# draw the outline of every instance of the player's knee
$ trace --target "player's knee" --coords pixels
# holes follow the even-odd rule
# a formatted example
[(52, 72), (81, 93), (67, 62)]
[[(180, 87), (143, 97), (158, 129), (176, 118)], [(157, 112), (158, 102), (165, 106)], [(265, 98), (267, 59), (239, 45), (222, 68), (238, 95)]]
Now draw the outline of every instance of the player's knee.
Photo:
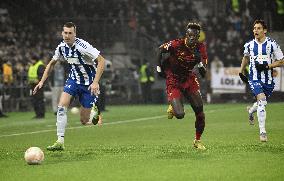
[(89, 118), (83, 117), (82, 118), (81, 116), (80, 121), (82, 125), (86, 125), (89, 121)]
[(257, 107), (258, 116), (264, 117), (266, 115), (266, 111), (265, 108), (267, 104), (267, 103), (266, 99), (262, 99), (258, 101), (258, 109)]
[(87, 125), (88, 121), (84, 120), (80, 119), (82, 120), (80, 120), (82, 125)]
[(265, 107), (267, 104), (267, 102), (265, 98), (264, 98), (260, 100), (258, 100), (258, 107)]
[(58, 106), (57, 110), (57, 114), (58, 116), (62, 116), (66, 115), (67, 109), (66, 107), (62, 106)]
[(175, 113), (175, 117), (178, 119), (183, 119), (185, 115), (185, 112), (183, 111), (176, 111)]
[(192, 106), (192, 108), (196, 115), (200, 114), (198, 113), (203, 113), (204, 115), (203, 110), (203, 106)]

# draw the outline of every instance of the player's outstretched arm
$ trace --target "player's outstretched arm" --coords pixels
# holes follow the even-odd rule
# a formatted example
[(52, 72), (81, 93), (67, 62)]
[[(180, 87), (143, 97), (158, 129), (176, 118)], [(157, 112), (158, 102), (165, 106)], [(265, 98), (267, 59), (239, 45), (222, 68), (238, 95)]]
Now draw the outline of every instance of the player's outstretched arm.
[(274, 68), (283, 66), (284, 64), (284, 59), (282, 59), (277, 61), (276, 61), (271, 64), (267, 65), (261, 64), (256, 64), (256, 67), (257, 71), (262, 71)]
[(202, 78), (205, 78), (206, 72), (207, 72), (206, 69), (205, 65), (201, 62), (198, 64), (198, 70)]
[(99, 93), (99, 81), (101, 77), (104, 70), (105, 64), (105, 60), (100, 54), (97, 58), (97, 62), (98, 62), (96, 74), (93, 82), (89, 87), (88, 89), (90, 90), (92, 95), (98, 95)]
[(248, 79), (244, 74), (245, 69), (249, 62), (249, 57), (248, 56), (244, 56), (242, 59), (241, 68), (240, 69), (239, 76), (241, 80), (245, 83), (248, 83)]
[(38, 90), (42, 88), (44, 83), (48, 77), (50, 72), (53, 70), (54, 66), (56, 63), (56, 61), (52, 59), (48, 64), (45, 69), (42, 77), (38, 84), (36, 85), (33, 91), (33, 95), (37, 93)]
[(157, 65), (156, 70), (159, 76), (165, 78), (165, 73), (163, 69), (164, 61), (169, 58), (170, 54), (170, 53), (161, 46), (162, 47), (159, 47), (157, 55)]
[(197, 63), (198, 70), (200, 75), (201, 75), (202, 78), (205, 78), (207, 70), (207, 64), (208, 60), (206, 47), (204, 44), (201, 44), (201, 46), (195, 50), (194, 55), (195, 60)]

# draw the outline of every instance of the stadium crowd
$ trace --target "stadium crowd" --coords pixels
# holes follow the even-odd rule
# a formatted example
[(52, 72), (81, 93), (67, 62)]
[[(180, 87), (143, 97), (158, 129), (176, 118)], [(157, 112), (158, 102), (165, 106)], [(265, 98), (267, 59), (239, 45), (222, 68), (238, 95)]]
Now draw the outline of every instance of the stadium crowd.
[[(73, 20), (76, 22), (84, 22), (87, 26), (79, 26), (82, 30), (79, 32), (90, 31), (94, 36), (90, 43), (95, 43), (96, 47), (103, 49), (115, 42), (123, 32), (118, 32), (119, 28), (115, 27), (127, 26), (134, 31), (151, 36), (155, 44), (160, 44), (174, 38), (183, 36), (184, 28), (189, 20), (195, 20), (201, 22), (204, 28), (203, 37), (207, 42), (209, 61), (215, 57), (222, 60), (225, 66), (238, 66), (242, 55), (242, 44), (249, 39), (251, 30), (249, 26), (255, 17), (263, 17), (265, 12), (276, 12), (274, 3), (257, 3), (253, 0), (245, 1), (239, 0), (240, 4), (238, 9), (234, 8), (230, 3), (226, 5), (225, 13), (208, 13), (204, 16), (200, 15), (196, 1), (177, 0), (173, 1), (169, 0), (122, 0), (118, 1), (84, 0), (79, 1), (73, 0), (52, 1), (46, 0), (41, 1), (31, 0), (27, 3), (13, 0), (2, 2), (0, 12), (0, 48), (1, 68), (4, 63), (8, 63), (12, 64), (14, 80), (13, 84), (18, 84), (18, 77), (22, 76), (26, 72), (32, 55), (36, 54), (39, 58), (47, 61), (51, 56), (54, 50), (55, 46), (60, 40), (60, 32), (61, 24), (57, 24), (55, 20), (59, 18), (63, 22), (66, 20)], [(88, 29), (88, 24), (97, 23), (97, 28)], [(264, 8), (266, 11), (258, 11), (257, 8)], [(206, 4), (202, 4), (202, 8), (207, 9)]]

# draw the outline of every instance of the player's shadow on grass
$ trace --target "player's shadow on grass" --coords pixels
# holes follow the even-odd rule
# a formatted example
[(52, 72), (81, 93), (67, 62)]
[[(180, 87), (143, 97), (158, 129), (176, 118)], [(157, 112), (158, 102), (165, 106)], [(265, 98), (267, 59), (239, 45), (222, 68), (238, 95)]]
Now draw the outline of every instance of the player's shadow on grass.
[(210, 154), (211, 153), (207, 150), (197, 150), (191, 146), (172, 145), (168, 145), (166, 146), (161, 146), (156, 152), (156, 158), (161, 159), (198, 159), (198, 160), (202, 159), (206, 159)]
[(274, 144), (267, 142), (269, 143), (262, 143), (244, 144), (216, 144), (212, 145), (210, 149), (211, 153), (224, 154), (236, 153), (241, 152), (261, 152), (278, 154), (284, 152), (284, 145), (278, 144)]
[(98, 153), (84, 150), (80, 151), (73, 151), (63, 150), (65, 151), (50, 152), (46, 152), (45, 157), (45, 163), (43, 164), (55, 164), (65, 162), (70, 162), (85, 161), (96, 158), (96, 157), (100, 155)]

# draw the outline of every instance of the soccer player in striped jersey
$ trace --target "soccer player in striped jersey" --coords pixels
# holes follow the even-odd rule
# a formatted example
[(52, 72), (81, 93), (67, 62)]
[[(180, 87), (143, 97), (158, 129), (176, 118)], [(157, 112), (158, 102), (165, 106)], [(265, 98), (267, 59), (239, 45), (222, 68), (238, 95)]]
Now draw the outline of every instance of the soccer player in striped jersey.
[(57, 132), (58, 140), (52, 145), (47, 147), (47, 150), (56, 151), (64, 150), (64, 141), (65, 129), (67, 122), (67, 109), (70, 104), (72, 97), (78, 96), (81, 105), (80, 114), (80, 120), (83, 125), (93, 124), (97, 124), (99, 120), (99, 116), (95, 117), (92, 113), (92, 108), (94, 108), (98, 98), (99, 90), (99, 81), (103, 72), (105, 64), (105, 59), (101, 56), (99, 51), (87, 42), (76, 37), (76, 28), (75, 24), (71, 22), (64, 23), (62, 34), (63, 40), (56, 48), (54, 56), (48, 64), (40, 81), (34, 89), (33, 94), (34, 94), (41, 88), (48, 77), (49, 73), (53, 70), (55, 63), (62, 60), (68, 62), (70, 70), (68, 78), (66, 81), (63, 92), (62, 92), (58, 106), (57, 115)]
[[(273, 72), (273, 68), (282, 66), (284, 63), (283, 54), (279, 46), (276, 41), (266, 36), (267, 30), (267, 26), (263, 20), (256, 20), (253, 25), (253, 33), (255, 38), (244, 45), (244, 56), (243, 56), (239, 75), (242, 80), (246, 83), (248, 83), (253, 94), (256, 98), (257, 102), (254, 103), (253, 106), (248, 108), (249, 116), (249, 120), (252, 125), (254, 118), (252, 113), (257, 112), (260, 134), (260, 141), (265, 142), (267, 141), (267, 133), (265, 128), (266, 114), (267, 97), (271, 96), (274, 88)], [(244, 76), (244, 71), (247, 64), (249, 64), (249, 74), (248, 78)]]

